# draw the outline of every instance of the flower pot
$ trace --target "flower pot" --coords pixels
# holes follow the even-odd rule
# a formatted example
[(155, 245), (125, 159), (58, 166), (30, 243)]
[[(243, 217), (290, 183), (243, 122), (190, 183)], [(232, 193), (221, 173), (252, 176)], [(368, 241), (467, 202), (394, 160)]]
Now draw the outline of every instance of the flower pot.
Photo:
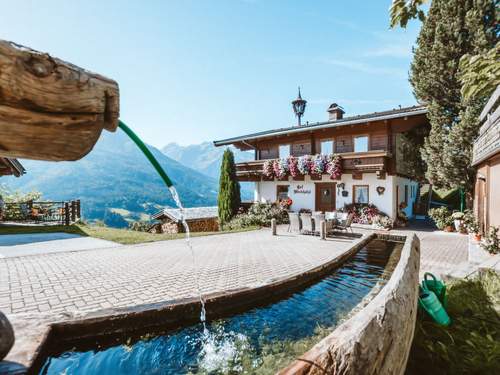
[(482, 237), (480, 233), (475, 233), (473, 236), (473, 237), (476, 242), (480, 242)]
[(443, 230), (446, 232), (453, 232), (453, 226), (449, 225), (447, 226), (445, 226)]
[(454, 226), (456, 231), (458, 232), (462, 232), (463, 220), (460, 220), (456, 219), (458, 220), (454, 220)]

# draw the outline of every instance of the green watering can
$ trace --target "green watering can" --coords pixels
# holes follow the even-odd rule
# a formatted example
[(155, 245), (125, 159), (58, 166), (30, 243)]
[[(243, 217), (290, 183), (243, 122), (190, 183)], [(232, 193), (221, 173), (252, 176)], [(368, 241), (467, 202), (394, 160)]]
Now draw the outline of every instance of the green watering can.
[(428, 313), (429, 316), (438, 324), (444, 326), (448, 326), (451, 322), (451, 320), (442, 304), (439, 299), (436, 293), (428, 288), (428, 283), (430, 281), (434, 281), (429, 284), (432, 287), (436, 287), (439, 294), (445, 298), (446, 298), (446, 290), (445, 286), (441, 281), (437, 279), (431, 274), (430, 274), (433, 278), (433, 280), (426, 280), (427, 273), (422, 283), (422, 285), (419, 289), (419, 306)]
[(432, 273), (426, 272), (424, 275), (424, 279), (422, 282), (422, 289), (426, 290), (431, 291), (435, 294), (442, 305), (446, 310), (447, 306), (447, 299), (446, 286), (443, 281), (435, 277)]

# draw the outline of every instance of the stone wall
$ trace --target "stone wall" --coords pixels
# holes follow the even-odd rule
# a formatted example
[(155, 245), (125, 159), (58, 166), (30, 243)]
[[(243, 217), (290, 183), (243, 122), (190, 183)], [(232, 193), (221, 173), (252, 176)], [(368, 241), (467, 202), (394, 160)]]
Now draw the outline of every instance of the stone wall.
[(284, 375), (299, 374), (303, 375), (324, 374), (404, 374), (413, 337), (417, 310), (419, 266), (420, 262), (420, 246), (418, 238), (414, 234), (407, 237), (402, 251), (400, 260), (389, 281), (376, 297), (364, 308), (337, 328), (333, 332), (285, 369), (281, 370), (279, 374)]

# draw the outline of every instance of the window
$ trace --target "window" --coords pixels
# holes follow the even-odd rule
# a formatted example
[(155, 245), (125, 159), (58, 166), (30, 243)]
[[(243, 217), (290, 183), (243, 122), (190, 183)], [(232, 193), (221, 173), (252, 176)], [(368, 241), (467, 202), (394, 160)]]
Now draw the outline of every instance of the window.
[(353, 203), (368, 204), (369, 202), (369, 186), (367, 185), (354, 185), (353, 188)]
[(279, 148), (279, 158), (287, 158), (290, 154), (290, 145), (288, 144), (286, 145), (280, 145)]
[(286, 199), (290, 196), (288, 195), (289, 191), (289, 185), (278, 185), (277, 188), (277, 200), (279, 201), (285, 199)]
[(320, 153), (324, 155), (334, 154), (334, 144), (333, 140), (323, 140), (325, 141), (321, 141), (320, 148)]
[(368, 150), (368, 136), (358, 136), (354, 137), (354, 152), (367, 152)]

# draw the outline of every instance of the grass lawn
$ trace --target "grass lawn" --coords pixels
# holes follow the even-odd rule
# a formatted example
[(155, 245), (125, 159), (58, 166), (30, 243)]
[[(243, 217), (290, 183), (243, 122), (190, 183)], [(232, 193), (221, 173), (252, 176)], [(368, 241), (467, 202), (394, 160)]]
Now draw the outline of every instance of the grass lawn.
[(499, 374), (500, 364), (500, 276), (493, 271), (489, 271), (472, 280), (462, 280), (452, 283), (448, 290), (448, 311), (453, 323), (448, 327), (441, 327), (435, 324), (419, 312), (417, 319), (416, 329), (406, 373), (407, 375), (426, 374)]
[[(183, 238), (185, 237), (185, 233), (177, 234), (155, 234), (144, 232), (134, 231), (126, 229), (119, 229), (107, 227), (78, 224), (67, 226), (10, 226), (0, 227), (0, 235), (5, 234), (40, 233), (62, 232), (71, 233), (112, 241), (123, 244), (134, 244)], [(200, 232), (192, 233), (192, 237), (205, 236), (219, 234), (239, 232), (249, 231), (258, 229), (258, 227), (249, 227), (243, 229), (213, 232)]]

